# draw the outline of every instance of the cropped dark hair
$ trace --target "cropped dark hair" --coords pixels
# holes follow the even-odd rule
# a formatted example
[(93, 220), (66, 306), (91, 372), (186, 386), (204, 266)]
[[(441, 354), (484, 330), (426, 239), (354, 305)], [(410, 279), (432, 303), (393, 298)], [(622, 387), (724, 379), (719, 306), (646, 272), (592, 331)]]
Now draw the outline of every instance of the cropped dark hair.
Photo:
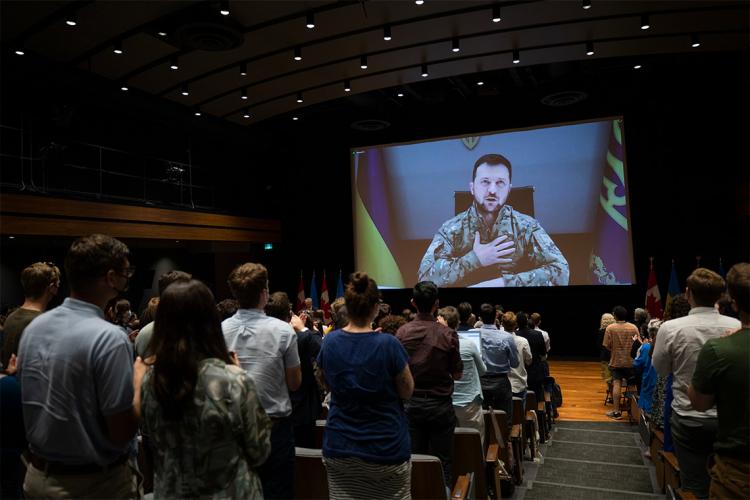
[(217, 308), (221, 321), (227, 319), (235, 314), (239, 308), (239, 302), (235, 299), (225, 299), (217, 303)]
[(728, 289), (730, 297), (735, 301), (740, 311), (746, 314), (750, 312), (750, 263), (738, 263), (733, 266), (727, 275)]
[(438, 315), (443, 317), (446, 322), (448, 327), (455, 330), (458, 325), (459, 321), (458, 311), (455, 307), (451, 306), (445, 306), (447, 307), (439, 308)]
[(617, 321), (626, 321), (628, 317), (628, 313), (626, 308), (623, 306), (619, 305), (614, 307), (612, 313), (616, 320)]
[(457, 308), (459, 316), (459, 321), (462, 323), (467, 323), (472, 313), (472, 305), (468, 302), (461, 302)]
[(217, 358), (228, 364), (231, 362), (224, 339), (218, 314), (213, 296), (207, 286), (196, 280), (176, 282), (165, 290), (161, 298), (157, 309), (153, 335), (150, 345), (150, 349), (156, 357), (151, 380), (156, 398), (166, 419), (177, 421), (191, 404), (198, 376), (198, 365), (201, 360), (208, 358)]
[(493, 305), (488, 303), (483, 303), (480, 307), (479, 315), (480, 319), (484, 325), (494, 325), (496, 317), (496, 313), (495, 309)]
[(357, 322), (362, 322), (369, 318), (380, 299), (380, 295), (376, 283), (365, 272), (356, 272), (351, 275), (350, 281), (347, 285), (345, 291), (345, 301), (348, 317)]
[(158, 283), (158, 289), (159, 295), (163, 294), (164, 290), (171, 284), (178, 281), (188, 281), (192, 279), (192, 277), (189, 273), (177, 270), (174, 270), (163, 273), (160, 277)]
[(21, 273), (21, 282), (25, 297), (33, 299), (37, 299), (41, 297), (50, 284), (59, 282), (60, 278), (60, 271), (58, 267), (52, 263), (48, 262), (37, 262), (25, 268)]
[(429, 313), (437, 300), (438, 300), (438, 287), (433, 281), (423, 281), (418, 283), (414, 287), (412, 297), (419, 313)]
[(664, 318), (665, 322), (667, 320), (675, 319), (686, 316), (689, 312), (691, 308), (690, 304), (685, 294), (679, 294), (674, 296), (668, 311), (665, 311)]
[(262, 291), (267, 288), (268, 282), (268, 274), (266, 269), (263, 265), (255, 263), (245, 263), (235, 268), (230, 274), (228, 280), (228, 284), (233, 294), (238, 301), (241, 308), (256, 308), (259, 304)]
[(291, 306), (287, 293), (280, 291), (272, 293), (264, 309), (267, 316), (273, 317), (281, 320), (285, 322), (289, 322), (291, 318)]
[(517, 328), (520, 329), (525, 329), (529, 327), (528, 321), (528, 317), (526, 313), (522, 311), (521, 311), (516, 314), (516, 318)]
[(84, 289), (89, 286), (97, 279), (104, 276), (110, 270), (123, 271), (130, 254), (128, 247), (120, 241), (110, 236), (99, 234), (94, 234), (82, 237), (73, 242), (66, 256), (64, 265), (70, 286), (73, 291)]
[(509, 181), (512, 181), (512, 168), (511, 164), (509, 160), (503, 156), (499, 154), (486, 154), (479, 158), (475, 163), (473, 168), (472, 177), (472, 182), (475, 180), (477, 168), (483, 164), (491, 165), (489, 166), (503, 165), (507, 167), (509, 174)]
[(697, 306), (708, 307), (712, 307), (725, 291), (726, 284), (723, 278), (715, 272), (705, 268), (696, 268), (687, 279), (687, 286)]

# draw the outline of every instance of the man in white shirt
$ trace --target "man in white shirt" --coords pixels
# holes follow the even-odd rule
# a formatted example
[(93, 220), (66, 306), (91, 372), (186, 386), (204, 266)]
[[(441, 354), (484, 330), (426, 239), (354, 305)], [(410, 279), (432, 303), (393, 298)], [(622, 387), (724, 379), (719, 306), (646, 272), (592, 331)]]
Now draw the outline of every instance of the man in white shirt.
[(681, 486), (699, 498), (708, 498), (710, 479), (707, 467), (707, 460), (716, 437), (717, 427), (717, 415), (715, 407), (703, 412), (694, 409), (688, 395), (688, 388), (691, 382), (700, 350), (708, 340), (720, 337), (741, 326), (737, 319), (721, 315), (712, 307), (725, 291), (725, 281), (716, 273), (704, 268), (697, 268), (687, 279), (686, 296), (692, 308), (687, 316), (662, 323), (658, 332), (652, 363), (658, 373), (664, 377), (673, 372), (673, 395), (671, 425), (676, 454), (680, 469)]

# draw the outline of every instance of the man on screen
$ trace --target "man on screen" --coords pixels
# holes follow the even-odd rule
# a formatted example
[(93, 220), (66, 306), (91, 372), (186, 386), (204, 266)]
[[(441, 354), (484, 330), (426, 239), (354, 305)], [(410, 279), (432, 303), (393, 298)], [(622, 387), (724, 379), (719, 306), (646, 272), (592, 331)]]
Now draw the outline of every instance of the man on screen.
[(434, 237), (422, 259), (419, 270), (419, 280), (432, 280), (439, 286), (541, 286), (568, 285), (569, 269), (567, 261), (549, 236), (535, 219), (519, 212), (506, 203), (511, 188), (512, 168), (510, 161), (498, 154), (487, 154), (478, 159), (474, 165), (470, 190), (475, 200), (469, 209), (444, 223)]

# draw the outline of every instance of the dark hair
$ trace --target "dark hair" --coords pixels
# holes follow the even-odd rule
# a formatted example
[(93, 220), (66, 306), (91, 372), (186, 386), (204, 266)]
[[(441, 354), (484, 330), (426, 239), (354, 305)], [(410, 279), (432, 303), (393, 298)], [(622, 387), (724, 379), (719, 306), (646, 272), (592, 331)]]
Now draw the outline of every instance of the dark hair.
[(475, 180), (477, 168), (483, 164), (491, 165), (489, 166), (503, 165), (508, 168), (509, 176), (509, 181), (512, 181), (512, 168), (511, 164), (509, 160), (503, 156), (499, 154), (486, 154), (479, 158), (475, 163), (473, 168), (472, 177), (472, 182)]
[(521, 311), (516, 314), (516, 317), (517, 327), (520, 331), (520, 329), (524, 329), (528, 328), (528, 317), (525, 312)]
[(277, 291), (270, 295), (269, 300), (264, 309), (267, 316), (273, 317), (281, 320), (285, 322), (289, 322), (291, 318), (291, 304), (287, 294), (281, 291)]
[(217, 303), (217, 308), (221, 321), (227, 319), (235, 314), (239, 308), (239, 302), (235, 299), (225, 299)]
[(479, 316), (480, 319), (484, 325), (493, 325), (495, 321), (496, 317), (496, 313), (495, 309), (493, 305), (488, 303), (484, 303), (480, 305)]
[(158, 283), (158, 290), (160, 297), (166, 288), (171, 284), (178, 281), (188, 281), (192, 279), (192, 277), (189, 273), (177, 270), (174, 270), (163, 273), (160, 277)]
[(739, 310), (746, 314), (750, 312), (750, 263), (738, 263), (733, 266), (727, 275), (728, 289), (731, 299), (735, 301)]
[(691, 308), (690, 304), (685, 294), (679, 294), (674, 296), (670, 305), (667, 311), (665, 311), (664, 318), (665, 322), (667, 320), (675, 319), (686, 316), (689, 312)]
[(390, 314), (392, 315), (387, 315), (381, 318), (377, 325), (385, 333), (395, 334), (401, 326), (406, 325), (406, 320), (403, 316), (399, 315), (394, 315)]
[(501, 318), (501, 323), (503, 327), (506, 331), (514, 331), (517, 327), (517, 322), (516, 315), (512, 311), (508, 311), (503, 314)]
[(456, 308), (452, 306), (446, 306), (438, 310), (438, 315), (443, 317), (446, 322), (448, 327), (455, 330), (459, 323), (459, 319), (458, 312)]
[(350, 281), (347, 285), (345, 291), (345, 301), (348, 315), (351, 320), (360, 323), (369, 319), (380, 299), (380, 295), (376, 283), (365, 272), (356, 272), (351, 275)]
[(21, 273), (21, 282), (25, 297), (33, 299), (40, 299), (50, 284), (58, 283), (60, 279), (60, 269), (51, 262), (37, 262), (25, 268)]
[(412, 296), (418, 312), (423, 313), (430, 313), (438, 298), (438, 287), (433, 281), (423, 281), (418, 283), (414, 287)]
[(213, 296), (207, 286), (196, 280), (177, 282), (168, 287), (161, 296), (155, 319), (154, 332), (149, 347), (156, 357), (152, 381), (155, 396), (161, 407), (164, 417), (169, 420), (179, 419), (191, 402), (198, 375), (198, 363), (205, 358), (217, 358), (228, 364), (231, 362), (223, 335)]
[(712, 307), (725, 291), (726, 284), (723, 278), (715, 272), (705, 268), (696, 268), (687, 279), (687, 286), (697, 306)]
[(461, 302), (457, 307), (459, 318), (460, 323), (467, 323), (472, 313), (472, 307), (470, 303), (466, 302)]
[(379, 304), (379, 309), (377, 314), (373, 322), (377, 325), (382, 318), (391, 314), (391, 308), (389, 304), (380, 302), (382, 303)]
[(628, 313), (626, 308), (623, 306), (619, 305), (614, 307), (612, 313), (616, 320), (617, 321), (626, 321), (628, 317)]
[(125, 326), (130, 319), (129, 317), (126, 322), (124, 315), (126, 311), (131, 311), (131, 305), (128, 300), (123, 298), (119, 298), (114, 305), (114, 313), (115, 323), (120, 325)]
[(349, 322), (349, 318), (346, 305), (341, 305), (338, 309), (335, 315), (332, 313), (332, 317), (334, 324), (334, 328), (339, 329), (344, 328)]
[(256, 308), (259, 304), (262, 291), (267, 288), (268, 282), (268, 274), (266, 269), (263, 265), (255, 263), (245, 263), (235, 268), (230, 274), (228, 280), (228, 284), (233, 294), (238, 301), (241, 308)]
[(101, 234), (94, 234), (82, 237), (73, 242), (67, 253), (64, 266), (71, 290), (77, 291), (87, 288), (97, 279), (104, 276), (109, 270), (123, 271), (130, 254), (127, 246), (113, 237)]

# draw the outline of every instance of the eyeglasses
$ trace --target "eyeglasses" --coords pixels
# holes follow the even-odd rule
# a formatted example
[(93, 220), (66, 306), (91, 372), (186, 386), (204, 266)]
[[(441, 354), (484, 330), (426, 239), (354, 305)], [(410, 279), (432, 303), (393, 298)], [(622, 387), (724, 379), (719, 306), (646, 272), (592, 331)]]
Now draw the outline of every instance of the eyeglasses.
[(124, 268), (121, 272), (117, 273), (124, 277), (130, 279), (134, 274), (136, 269), (135, 266), (130, 266), (126, 268)]

